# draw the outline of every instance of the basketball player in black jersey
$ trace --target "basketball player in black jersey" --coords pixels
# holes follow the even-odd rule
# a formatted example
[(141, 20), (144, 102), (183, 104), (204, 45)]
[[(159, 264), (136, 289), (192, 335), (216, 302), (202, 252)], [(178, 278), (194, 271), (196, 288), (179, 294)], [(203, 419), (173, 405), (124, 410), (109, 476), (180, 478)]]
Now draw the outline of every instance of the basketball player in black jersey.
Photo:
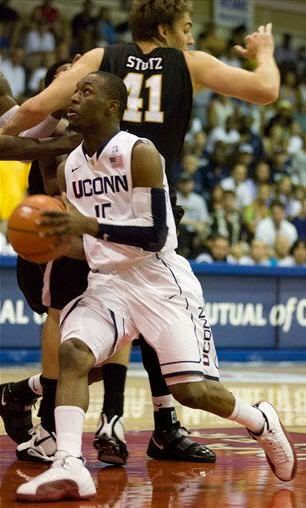
[[(270, 103), (277, 98), (279, 89), (279, 74), (273, 56), (274, 45), (270, 25), (259, 27), (258, 31), (247, 37), (246, 48), (238, 47), (238, 52), (243, 56), (256, 60), (257, 66), (254, 72), (228, 66), (210, 55), (197, 51), (186, 51), (189, 45), (193, 43), (191, 31), (191, 3), (187, 0), (158, 1), (136, 0), (132, 6), (130, 21), (134, 43), (93, 49), (87, 53), (66, 73), (61, 76), (39, 95), (25, 102), (15, 116), (9, 123), (4, 132), (14, 134), (38, 122), (50, 112), (66, 104), (80, 78), (88, 73), (99, 69), (116, 73), (124, 80), (129, 92), (128, 108), (124, 116), (122, 126), (131, 132), (151, 139), (167, 160), (167, 176), (169, 181), (172, 204), (175, 205), (175, 194), (172, 169), (173, 163), (179, 154), (188, 123), (191, 109), (193, 91), (205, 86), (217, 92), (262, 104)], [(125, 368), (119, 363), (104, 368), (104, 377), (107, 391), (112, 395), (107, 399), (104, 409), (111, 413), (111, 405), (116, 406), (116, 413), (119, 414), (118, 400), (123, 400), (122, 396), (118, 397), (124, 385)], [(160, 418), (163, 426), (168, 423), (171, 437), (171, 420), (172, 410), (162, 384), (153, 382), (152, 393), (157, 405), (162, 404), (162, 410), (154, 412), (158, 431)], [(96, 437), (96, 445), (103, 457), (104, 435), (103, 420)], [(178, 435), (169, 447), (165, 434), (158, 432), (153, 436), (155, 441), (170, 450)], [(143, 344), (142, 351), (144, 364), (152, 362), (152, 352), (147, 352)], [(151, 455), (161, 456), (163, 452), (152, 443), (152, 448), (148, 450)], [(113, 379), (122, 380), (115, 391), (107, 388), (113, 388)], [(185, 456), (174, 446), (181, 458)]]

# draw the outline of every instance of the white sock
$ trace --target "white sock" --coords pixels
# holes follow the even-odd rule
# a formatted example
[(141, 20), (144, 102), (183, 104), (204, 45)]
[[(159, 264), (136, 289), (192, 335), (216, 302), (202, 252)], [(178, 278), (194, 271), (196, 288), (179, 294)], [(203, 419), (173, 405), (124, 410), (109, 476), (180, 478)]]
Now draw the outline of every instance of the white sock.
[(235, 407), (232, 414), (230, 415), (228, 419), (232, 420), (244, 426), (249, 430), (257, 434), (261, 432), (264, 426), (265, 422), (264, 417), (262, 413), (259, 409), (252, 406), (248, 403), (241, 399), (235, 397)]
[(77, 457), (81, 456), (83, 424), (84, 423), (85, 413), (80, 407), (74, 406), (57, 406), (55, 409), (56, 437), (57, 441), (57, 450), (67, 452), (67, 454)]
[(40, 396), (42, 396), (43, 391), (40, 379), (41, 373), (38, 374), (30, 377), (28, 381), (28, 384), (30, 388), (33, 392), (34, 393)]
[(160, 409), (169, 408), (173, 408), (174, 406), (174, 400), (171, 394), (168, 395), (157, 397), (152, 396), (152, 400), (154, 409), (154, 411), (158, 411)]

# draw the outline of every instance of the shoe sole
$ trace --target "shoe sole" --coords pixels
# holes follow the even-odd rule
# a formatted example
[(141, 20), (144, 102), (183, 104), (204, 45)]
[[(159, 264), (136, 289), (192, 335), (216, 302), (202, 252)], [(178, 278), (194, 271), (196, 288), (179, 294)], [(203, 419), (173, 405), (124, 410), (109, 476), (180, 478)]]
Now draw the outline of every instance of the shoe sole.
[(93, 442), (94, 447), (98, 452), (98, 460), (105, 463), (115, 465), (125, 465), (127, 461), (128, 456), (128, 452), (120, 456), (118, 454), (116, 447), (112, 445), (108, 439), (104, 439), (103, 437), (99, 437), (99, 440)]
[(269, 458), (265, 452), (266, 458), (275, 476), (280, 480), (284, 482), (290, 481), (295, 477), (297, 469), (297, 456), (293, 442), (290, 437), (288, 433), (284, 427), (280, 419), (276, 410), (273, 405), (269, 403), (276, 413), (279, 423), (286, 438), (289, 443), (291, 449), (293, 454), (294, 459), (294, 463), (291, 475), (289, 479), (284, 479), (280, 477), (276, 474), (275, 467), (274, 465)]
[(16, 450), (16, 456), (18, 460), (22, 461), (38, 463), (51, 463), (53, 462), (53, 458), (46, 458), (46, 459), (38, 457), (33, 455), (33, 456), (28, 454), (27, 451), (20, 451)]
[(94, 498), (96, 494), (96, 492), (83, 496), (80, 495), (78, 485), (74, 481), (70, 480), (59, 480), (47, 483), (38, 487), (35, 494), (27, 494), (17, 493), (17, 500), (27, 502), (46, 502), (51, 501), (70, 500), (68, 499), (77, 500), (82, 500)]

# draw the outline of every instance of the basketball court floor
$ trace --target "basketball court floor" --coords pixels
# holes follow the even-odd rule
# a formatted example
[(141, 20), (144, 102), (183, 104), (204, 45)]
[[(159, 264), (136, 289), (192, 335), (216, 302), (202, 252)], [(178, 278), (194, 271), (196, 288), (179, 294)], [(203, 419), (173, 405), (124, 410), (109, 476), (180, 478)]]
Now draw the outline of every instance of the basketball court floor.
[[(216, 464), (195, 464), (183, 462), (157, 461), (146, 458), (146, 448), (152, 427), (152, 410), (147, 379), (142, 369), (133, 365), (129, 371), (125, 403), (125, 425), (130, 456), (126, 467), (106, 466), (97, 461), (92, 442), (102, 398), (102, 383), (91, 386), (91, 400), (86, 422), (83, 451), (97, 486), (97, 496), (95, 500), (36, 504), (34, 506), (75, 508), (306, 508), (306, 364), (268, 364), (225, 364), (221, 365), (222, 381), (234, 393), (253, 403), (265, 399), (275, 405), (296, 446), (298, 454), (298, 473), (292, 482), (284, 483), (276, 479), (270, 471), (263, 453), (254, 440), (250, 440), (243, 429), (233, 423), (203, 412), (177, 406), (178, 414), (183, 425), (192, 431), (192, 436), (215, 450), (217, 457)], [(0, 502), (1, 508), (16, 508), (23, 505), (15, 501), (15, 492), (18, 485), (43, 471), (47, 466), (15, 460), (15, 445), (4, 434), (2, 426), (0, 441), (1, 456), (0, 477), (1, 481)], [(2, 369), (1, 383), (11, 380), (19, 380), (38, 371), (36, 366)]]

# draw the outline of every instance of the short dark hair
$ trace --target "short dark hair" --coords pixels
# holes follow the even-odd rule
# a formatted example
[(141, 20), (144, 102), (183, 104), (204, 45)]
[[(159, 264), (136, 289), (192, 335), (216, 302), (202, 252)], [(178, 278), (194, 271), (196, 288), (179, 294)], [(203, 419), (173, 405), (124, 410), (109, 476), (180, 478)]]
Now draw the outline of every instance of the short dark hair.
[(101, 71), (98, 71), (91, 73), (103, 79), (103, 89), (111, 99), (117, 100), (119, 103), (119, 107), (120, 121), (122, 117), (127, 106), (127, 102), (128, 96), (127, 89), (122, 79), (115, 75), (107, 72)]
[(282, 201), (276, 199), (274, 200), (270, 203), (270, 209), (275, 208), (273, 207), (278, 207), (283, 209), (284, 211), (285, 207)]
[(57, 70), (62, 66), (66, 64), (72, 63), (73, 60), (70, 58), (65, 58), (67, 59), (62, 59), (56, 62), (48, 68), (48, 69), (45, 76), (44, 81), (45, 88), (49, 86), (51, 84), (55, 77)]
[(134, 0), (132, 4), (129, 20), (129, 25), (132, 32), (133, 39), (137, 41), (146, 41), (160, 38), (158, 30), (158, 25), (163, 24), (172, 27), (176, 20), (185, 13), (192, 13), (192, 0)]

